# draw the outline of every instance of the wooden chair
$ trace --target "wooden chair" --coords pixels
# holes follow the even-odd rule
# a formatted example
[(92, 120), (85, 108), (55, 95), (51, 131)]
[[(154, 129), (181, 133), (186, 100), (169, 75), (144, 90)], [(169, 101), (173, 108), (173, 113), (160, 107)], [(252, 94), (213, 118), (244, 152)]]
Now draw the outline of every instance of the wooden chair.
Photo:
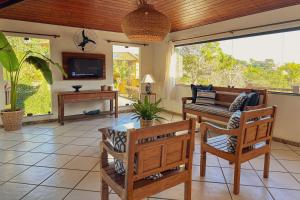
[[(121, 153), (115, 152), (112, 146), (108, 142), (106, 132), (101, 130), (102, 134), (102, 141), (100, 145), (101, 157), (100, 165), (101, 181), (102, 185), (101, 196), (101, 200), (107, 200), (109, 196), (108, 186), (110, 186), (120, 198), (129, 200), (146, 198), (182, 183), (185, 185), (185, 192), (184, 196), (186, 200), (191, 200), (192, 165), (194, 145), (195, 127), (196, 119), (192, 119), (183, 121), (137, 129), (132, 129), (127, 131), (127, 148), (126, 153)], [(117, 174), (114, 167), (114, 163), (109, 163), (108, 158), (108, 154), (119, 160), (122, 160), (126, 169), (125, 175)], [(169, 137), (162, 137), (151, 142), (141, 142), (148, 138), (160, 136), (176, 132), (176, 134)], [(156, 180), (150, 180), (145, 178), (159, 173), (164, 175)]]
[[(201, 158), (200, 175), (205, 177), (206, 165), (206, 153), (208, 152), (229, 161), (230, 163), (234, 163), (234, 194), (239, 194), (240, 186), (240, 172), (241, 164), (260, 155), (265, 155), (264, 166), (264, 171), (263, 175), (267, 179), (269, 174), (270, 156), (272, 135), (277, 107), (271, 107), (242, 112), (240, 120), (240, 125), (238, 129), (226, 129), (207, 123), (201, 123), (200, 127), (201, 133)], [(237, 136), (237, 144), (235, 153), (231, 153), (228, 148), (227, 143), (228, 136)], [(208, 138), (208, 132), (211, 132), (213, 135), (218, 134), (214, 137)]]

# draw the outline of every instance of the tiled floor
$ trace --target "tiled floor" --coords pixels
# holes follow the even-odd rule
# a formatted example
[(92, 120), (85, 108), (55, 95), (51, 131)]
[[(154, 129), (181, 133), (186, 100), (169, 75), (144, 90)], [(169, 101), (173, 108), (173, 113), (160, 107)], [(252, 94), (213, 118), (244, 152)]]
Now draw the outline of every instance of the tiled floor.
[[(98, 143), (100, 139), (98, 128), (124, 123), (130, 121), (130, 114), (121, 114), (117, 120), (112, 117), (84, 121), (68, 122), (63, 126), (53, 123), (25, 126), (19, 131), (7, 133), (0, 129), (0, 200), (24, 199), (33, 200), (39, 199), (44, 200), (96, 200), (100, 200), (99, 163), (99, 156)], [(241, 184), (241, 193), (237, 196), (232, 194), (233, 172), (233, 166), (228, 164), (228, 162), (211, 155), (207, 157), (207, 175), (203, 179), (199, 174), (200, 156), (199, 135), (197, 133), (194, 157), (192, 199), (235, 200), (264, 200), (300, 200), (300, 148), (273, 142), (273, 146), (269, 179), (262, 178), (263, 161), (262, 157), (250, 161), (242, 165)], [(183, 199), (183, 186), (179, 185), (162, 193), (154, 195), (151, 199)], [(164, 114), (164, 117), (172, 121), (180, 120), (180, 117)], [(115, 200), (119, 198), (112, 192), (111, 199)]]

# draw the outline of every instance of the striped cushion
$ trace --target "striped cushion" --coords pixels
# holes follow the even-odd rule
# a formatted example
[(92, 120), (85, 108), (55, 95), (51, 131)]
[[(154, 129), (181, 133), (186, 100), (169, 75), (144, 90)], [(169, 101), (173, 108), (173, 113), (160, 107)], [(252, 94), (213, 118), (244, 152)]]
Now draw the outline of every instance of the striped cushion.
[[(229, 120), (227, 125), (227, 129), (235, 129), (239, 128), (240, 123), (241, 111), (237, 111), (233, 113)], [(229, 153), (230, 152), (234, 153), (236, 149), (237, 143), (237, 136), (228, 136), (227, 145)]]
[(230, 118), (233, 113), (228, 111), (228, 108), (216, 105), (201, 105), (190, 103), (184, 105), (184, 108), (193, 110), (198, 111), (205, 113), (212, 114), (224, 117)]
[(207, 105), (213, 105), (215, 104), (216, 92), (214, 91), (206, 91), (198, 90), (197, 93), (196, 101), (195, 102), (196, 104)]

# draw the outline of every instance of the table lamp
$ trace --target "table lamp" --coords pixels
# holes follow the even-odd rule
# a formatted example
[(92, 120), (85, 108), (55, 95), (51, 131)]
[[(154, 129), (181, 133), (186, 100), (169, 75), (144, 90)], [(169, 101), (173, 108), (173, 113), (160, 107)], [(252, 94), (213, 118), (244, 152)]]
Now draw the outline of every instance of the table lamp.
[(143, 77), (142, 82), (142, 83), (146, 84), (146, 85), (145, 89), (147, 94), (151, 94), (152, 93), (151, 88), (151, 84), (154, 83), (155, 83), (155, 82), (151, 75), (149, 74), (147, 74)]

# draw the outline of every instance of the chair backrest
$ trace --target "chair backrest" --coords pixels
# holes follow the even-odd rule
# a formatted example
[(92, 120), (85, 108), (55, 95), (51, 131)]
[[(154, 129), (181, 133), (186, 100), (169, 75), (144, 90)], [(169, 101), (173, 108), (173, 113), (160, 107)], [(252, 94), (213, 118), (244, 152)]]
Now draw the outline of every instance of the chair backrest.
[(132, 182), (140, 180), (144, 178), (176, 167), (184, 164), (186, 170), (191, 170), (192, 166), (192, 159), (194, 146), (195, 124), (195, 119), (191, 119), (189, 120), (165, 124), (138, 129), (133, 129), (129, 131), (128, 152), (128, 168), (127, 181)]
[(278, 107), (274, 106), (273, 107), (269, 107), (250, 111), (246, 111), (242, 112), (240, 123), (241, 131), (241, 136), (239, 139), (237, 148), (241, 151), (246, 148), (254, 145), (259, 143), (266, 142), (267, 145), (272, 138), (272, 134), (276, 115), (277, 108)]

